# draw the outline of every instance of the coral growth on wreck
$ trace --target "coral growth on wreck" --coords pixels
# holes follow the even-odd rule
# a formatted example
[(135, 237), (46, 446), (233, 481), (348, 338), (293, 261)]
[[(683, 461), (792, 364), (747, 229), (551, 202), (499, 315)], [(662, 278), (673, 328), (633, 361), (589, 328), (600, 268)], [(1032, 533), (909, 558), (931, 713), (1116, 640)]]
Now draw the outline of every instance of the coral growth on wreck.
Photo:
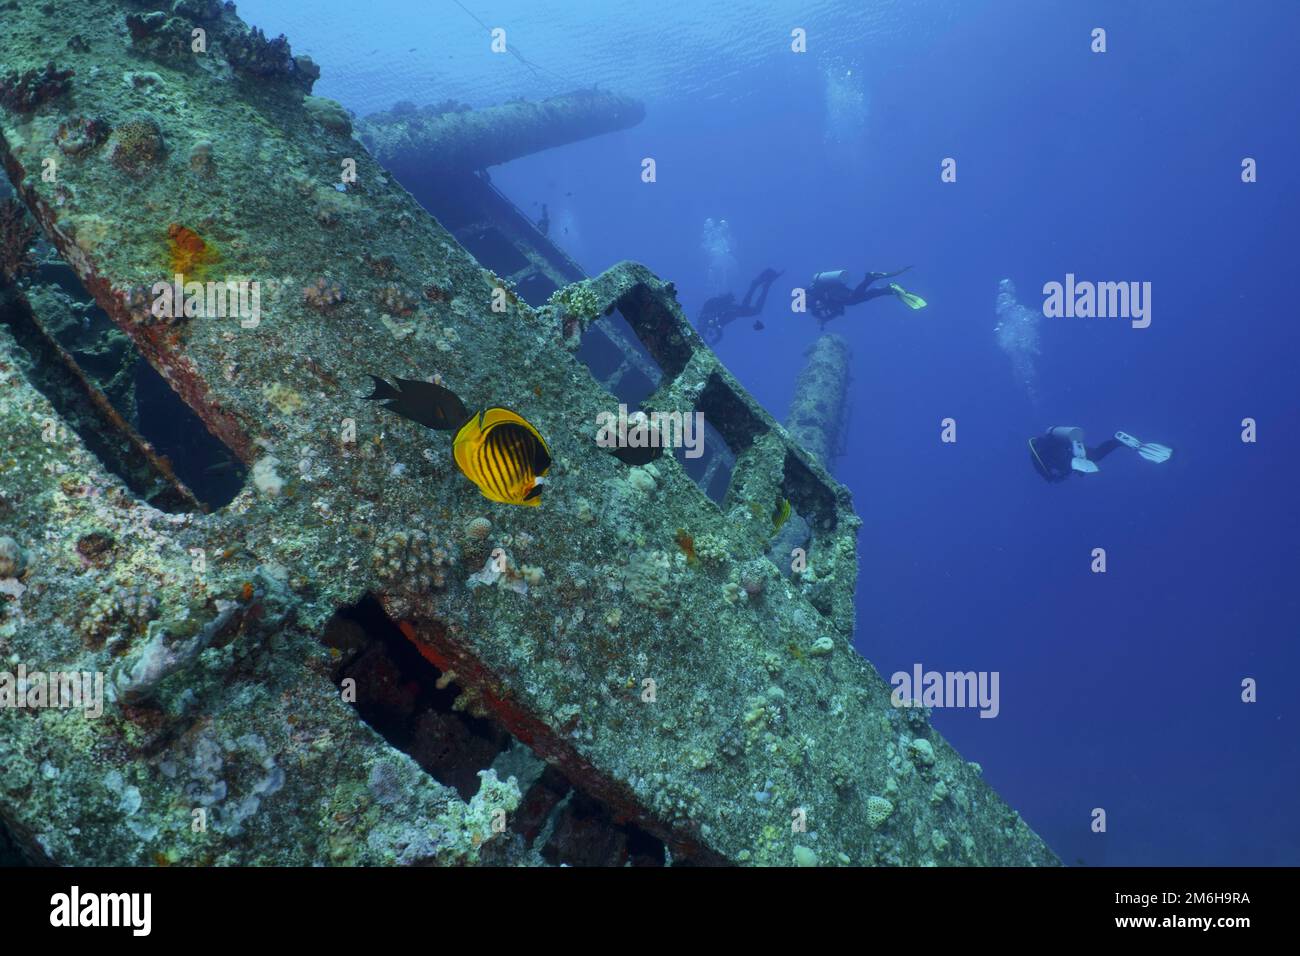
[(102, 592), (91, 602), (78, 622), (78, 629), (87, 645), (93, 647), (105, 646), (112, 650), (117, 650), (122, 639), (145, 634), (150, 622), (158, 618), (161, 609), (157, 597), (149, 587), (137, 584), (112, 586)]
[(70, 87), (70, 80), (74, 73), (71, 69), (59, 70), (52, 61), (43, 67), (22, 72), (11, 72), (0, 75), (0, 104), (17, 113), (30, 113), (43, 103), (65, 93)]
[(376, 295), (377, 304), (386, 313), (398, 316), (408, 316), (415, 312), (418, 304), (414, 298), (396, 285), (390, 284), (381, 288)]
[(555, 291), (550, 297), (547, 304), (554, 314), (560, 318), (563, 337), (566, 347), (576, 349), (581, 340), (582, 333), (588, 324), (596, 318), (600, 310), (599, 299), (587, 279)]
[(310, 93), (315, 80), (319, 78), (320, 70), (310, 58), (305, 56), (296, 57), (292, 55), (289, 42), (283, 34), (269, 40), (261, 29), (255, 27), (225, 40), (225, 53), (230, 64), (236, 71), (255, 78), (268, 79), (284, 79), (301, 89), (303, 93)]
[(166, 151), (165, 143), (159, 126), (151, 117), (140, 117), (121, 124), (112, 133), (109, 148), (109, 160), (119, 169), (131, 175), (141, 175), (161, 161)]
[(26, 567), (27, 559), (23, 549), (14, 538), (7, 536), (0, 536), (0, 578), (14, 578), (22, 575)]
[(188, 54), (191, 48), (191, 24), (182, 17), (168, 15), (162, 11), (154, 11), (147, 13), (135, 13), (126, 15), (125, 22), (133, 45), (137, 50), (158, 57), (178, 57)]
[(72, 116), (61, 122), (55, 136), (55, 141), (61, 151), (67, 156), (79, 156), (103, 144), (111, 133), (111, 127), (102, 119), (80, 115)]
[(317, 311), (327, 311), (340, 304), (346, 300), (346, 294), (340, 282), (321, 276), (303, 289), (304, 304)]
[(382, 579), (394, 586), (421, 592), (444, 587), (446, 582), (446, 568), (454, 559), (446, 548), (440, 546), (437, 538), (421, 530), (394, 532), (383, 539), (374, 550), (371, 562)]
[(629, 559), (623, 575), (623, 587), (633, 602), (660, 615), (667, 615), (676, 603), (672, 585), (671, 564), (668, 555), (661, 551), (640, 551), (634, 553)]

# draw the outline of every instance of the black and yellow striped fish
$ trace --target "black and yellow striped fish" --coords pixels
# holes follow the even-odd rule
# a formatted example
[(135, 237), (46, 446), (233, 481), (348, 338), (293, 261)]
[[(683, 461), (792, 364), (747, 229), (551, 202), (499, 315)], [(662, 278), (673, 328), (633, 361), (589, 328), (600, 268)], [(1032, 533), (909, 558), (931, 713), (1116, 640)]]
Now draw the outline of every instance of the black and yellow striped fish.
[(472, 415), (456, 395), (442, 386), (431, 383), (397, 379), (397, 388), (372, 374), (374, 392), (365, 399), (386, 401), (384, 407), (408, 419), (436, 430), (455, 431), (451, 449), (457, 466), (476, 486), (486, 498), (500, 503), (533, 506), (540, 505), (542, 488), (551, 464), (551, 457), (546, 443), (534, 426), (516, 412), (502, 407), (491, 407)]
[(537, 430), (521, 416), (508, 409), (493, 406), (481, 412), (459, 429), (453, 441), (453, 455), (460, 470), (477, 485), (484, 496), (497, 502), (533, 506), (539, 505), (543, 480), (551, 464), (549, 450)]

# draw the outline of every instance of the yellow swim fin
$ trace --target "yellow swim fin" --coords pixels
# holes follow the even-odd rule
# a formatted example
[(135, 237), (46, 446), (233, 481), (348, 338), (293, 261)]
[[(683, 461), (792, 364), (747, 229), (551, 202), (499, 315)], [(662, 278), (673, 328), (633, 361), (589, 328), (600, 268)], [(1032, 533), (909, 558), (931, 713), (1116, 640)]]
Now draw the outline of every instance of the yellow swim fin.
[(891, 283), (890, 288), (898, 297), (902, 301), (910, 308), (914, 310), (918, 310), (927, 306), (926, 300), (919, 296), (905, 291), (902, 287), (895, 283)]

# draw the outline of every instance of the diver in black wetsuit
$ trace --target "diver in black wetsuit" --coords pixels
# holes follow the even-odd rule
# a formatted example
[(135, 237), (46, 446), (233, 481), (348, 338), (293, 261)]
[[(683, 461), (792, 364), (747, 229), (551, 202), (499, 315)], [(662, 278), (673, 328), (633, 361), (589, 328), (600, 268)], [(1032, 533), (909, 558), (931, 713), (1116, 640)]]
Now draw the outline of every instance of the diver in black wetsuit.
[(1135, 449), (1143, 459), (1157, 463), (1167, 462), (1172, 455), (1172, 448), (1154, 443), (1145, 443), (1122, 431), (1116, 432), (1114, 437), (1095, 447), (1085, 447), (1083, 430), (1077, 427), (1056, 426), (1048, 429), (1046, 433), (1029, 440), (1031, 463), (1040, 476), (1050, 483), (1062, 482), (1075, 472), (1089, 474), (1098, 472), (1097, 463), (1122, 445)]
[[(783, 273), (767, 267), (751, 283), (742, 301), (737, 303), (733, 294), (729, 292), (712, 298), (705, 302), (699, 317), (699, 330), (701, 335), (711, 347), (721, 341), (724, 326), (738, 318), (757, 316), (762, 312), (772, 282)], [(761, 322), (755, 321), (755, 330), (760, 330), (764, 327)], [(756, 302), (752, 301), (757, 290), (758, 298)]]
[(845, 281), (845, 270), (817, 273), (808, 291), (808, 308), (823, 328), (828, 321), (844, 314), (846, 306), (859, 304), (875, 298), (892, 295), (897, 297), (913, 310), (924, 308), (927, 303), (919, 296), (907, 292), (894, 282), (886, 288), (870, 289), (871, 285), (877, 280), (896, 276), (912, 268), (909, 266), (891, 273), (868, 272), (857, 286), (850, 289)]

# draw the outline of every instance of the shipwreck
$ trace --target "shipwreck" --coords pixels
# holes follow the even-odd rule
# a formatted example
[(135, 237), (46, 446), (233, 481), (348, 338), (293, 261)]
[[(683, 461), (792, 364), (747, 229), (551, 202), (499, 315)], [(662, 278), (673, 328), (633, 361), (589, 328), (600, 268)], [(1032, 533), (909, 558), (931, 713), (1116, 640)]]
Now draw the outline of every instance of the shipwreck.
[[(844, 345), (829, 337), (812, 355), (787, 429), (757, 404), (695, 334), (669, 282), (630, 262), (589, 278), (480, 174), (487, 165), (639, 122), (641, 105), (600, 90), (481, 111), (405, 108), (362, 120), (310, 92), (319, 68), (240, 21), (231, 3), (88, 0), (0, 9), (0, 156), (11, 187), (0, 239), (0, 670), (103, 675), (103, 715), (65, 706), (0, 706), (0, 853), (8, 862), (155, 865), (466, 864), (1055, 865), (1055, 855), (931, 726), (923, 708), (891, 706), (889, 685), (852, 646), (858, 521), (847, 490), (828, 473), (849, 369)], [(444, 440), (361, 402), (370, 372), (446, 382), (471, 401), (522, 408), (549, 439), (555, 463), (543, 508), (493, 505), (455, 471)], [(620, 405), (706, 416), (705, 455), (630, 468), (594, 444), (597, 415)], [(196, 316), (153, 308), (151, 289), (180, 275), (188, 282), (258, 282), (259, 315)], [(784, 500), (792, 516), (774, 533), (772, 511)]]

